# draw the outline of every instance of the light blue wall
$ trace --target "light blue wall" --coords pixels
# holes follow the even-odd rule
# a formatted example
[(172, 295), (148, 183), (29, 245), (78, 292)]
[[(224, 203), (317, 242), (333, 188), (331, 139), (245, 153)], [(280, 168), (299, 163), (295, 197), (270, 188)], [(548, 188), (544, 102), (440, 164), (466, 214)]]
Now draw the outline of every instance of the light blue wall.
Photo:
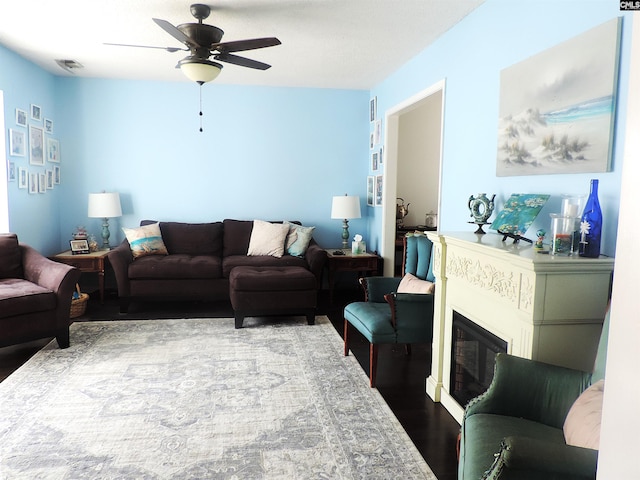
[[(12, 52), (0, 46), (0, 90), (4, 90), (6, 148), (7, 160), (15, 162), (16, 168), (23, 167), (35, 172), (44, 173), (47, 167), (29, 165), (29, 156), (19, 157), (10, 156), (8, 130), (15, 129), (25, 132), (25, 138), (28, 143), (28, 129), (15, 125), (15, 112), (16, 108), (29, 112), (31, 103), (42, 107), (43, 117), (55, 119), (55, 77), (45, 72), (40, 68)], [(61, 231), (59, 219), (61, 189), (50, 190), (45, 194), (29, 194), (27, 190), (18, 189), (18, 182), (8, 182), (9, 224), (10, 230), (18, 234), (20, 241), (31, 244), (42, 251), (51, 252), (59, 250), (59, 246)], [(42, 127), (44, 122), (33, 121), (29, 117), (27, 123)]]
[[(551, 175), (496, 177), (497, 129), (500, 71), (527, 58), (621, 15), (617, 1), (556, 1), (489, 0), (433, 44), (372, 90), (371, 96), (377, 96), (379, 117), (384, 120), (384, 112), (403, 102), (441, 80), (446, 79), (441, 208), (438, 225), (444, 231), (470, 231), (467, 202), (470, 195), (481, 192), (496, 193), (497, 212), (511, 193), (548, 193), (553, 195), (526, 236), (533, 239), (538, 228), (549, 230), (549, 212), (560, 212), (560, 195), (564, 193), (588, 193), (591, 177), (600, 179), (600, 202), (603, 209), (604, 220), (602, 253), (614, 256), (618, 215), (619, 191), (625, 128), (631, 16), (624, 16), (617, 118), (612, 172), (595, 174)], [(382, 225), (382, 209), (368, 207), (372, 220), (370, 227), (371, 245), (379, 245)]]
[[(365, 202), (366, 186), (368, 118), (368, 91), (231, 86), (212, 83), (202, 87), (204, 133), (199, 132), (199, 88), (196, 84), (182, 83), (88, 79), (52, 76), (0, 46), (2, 72), (12, 71), (11, 76), (0, 78), (0, 88), (11, 94), (5, 96), (7, 126), (14, 126), (14, 104), (26, 109), (31, 101), (41, 104), (46, 115), (55, 120), (55, 137), (60, 138), (62, 157), (62, 184), (43, 195), (30, 195), (13, 183), (9, 185), (11, 228), (24, 241), (49, 254), (68, 247), (68, 240), (76, 225), (82, 224), (99, 237), (101, 220), (87, 218), (87, 197), (89, 192), (118, 191), (122, 198), (123, 217), (111, 221), (111, 244), (117, 244), (123, 237), (119, 227), (137, 226), (141, 219), (194, 222), (221, 220), (225, 218), (282, 220), (295, 219), (317, 227), (314, 237), (325, 247), (337, 246), (341, 242), (341, 221), (330, 219), (331, 196), (347, 193), (357, 195)], [(350, 221), (352, 233), (366, 232), (367, 218)]]
[[(76, 225), (83, 224), (98, 235), (100, 221), (86, 218), (87, 194), (110, 189), (122, 193), (124, 217), (112, 222), (112, 244), (123, 238), (118, 227), (135, 225), (143, 218), (183, 221), (206, 221), (233, 218), (297, 219), (318, 227), (315, 237), (327, 247), (339, 244), (340, 221), (329, 219), (331, 196), (347, 193), (361, 195), (364, 219), (350, 221), (351, 233), (364, 233), (370, 248), (380, 248), (381, 208), (366, 207), (366, 175), (370, 174), (368, 96), (378, 96), (378, 115), (384, 119), (384, 112), (439, 81), (446, 79), (441, 211), (439, 217), (441, 230), (469, 230), (467, 198), (479, 192), (497, 193), (498, 209), (511, 193), (551, 193), (553, 197), (530, 230), (548, 227), (548, 213), (559, 210), (560, 193), (587, 193), (590, 178), (600, 178), (600, 198), (604, 213), (603, 253), (614, 255), (626, 110), (630, 16), (624, 16), (617, 118), (612, 172), (601, 174), (553, 175), (497, 178), (495, 174), (500, 70), (620, 15), (616, 1), (561, 1), (490, 0), (370, 92), (358, 91), (232, 86), (210, 83), (202, 89), (205, 133), (198, 133), (199, 92), (196, 84), (88, 79), (54, 76), (0, 46), (0, 87), (5, 93), (5, 121), (8, 129), (14, 125), (15, 106), (27, 110), (31, 102), (41, 105), (45, 116), (53, 119), (62, 150), (62, 185), (43, 195), (31, 195), (9, 183), (11, 227), (22, 239), (48, 254), (66, 247), (69, 236)], [(18, 166), (29, 159), (13, 159)]]

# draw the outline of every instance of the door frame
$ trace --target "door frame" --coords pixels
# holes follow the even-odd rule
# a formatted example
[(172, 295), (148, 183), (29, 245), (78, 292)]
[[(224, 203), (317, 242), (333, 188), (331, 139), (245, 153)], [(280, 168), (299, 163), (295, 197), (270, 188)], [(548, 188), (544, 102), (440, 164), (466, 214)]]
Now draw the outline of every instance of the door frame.
[[(446, 80), (444, 79), (391, 108), (385, 112), (385, 175), (383, 191), (381, 252), (384, 260), (384, 276), (394, 276), (395, 241), (396, 231), (396, 208), (398, 165), (399, 133), (400, 118), (404, 114), (418, 107), (427, 99), (433, 95), (441, 92), (442, 97), (441, 108), (441, 123), (439, 157), (438, 200), (437, 213), (441, 210), (440, 205), (441, 201), (444, 123), (445, 89)], [(438, 216), (438, 226), (440, 223), (440, 216)]]

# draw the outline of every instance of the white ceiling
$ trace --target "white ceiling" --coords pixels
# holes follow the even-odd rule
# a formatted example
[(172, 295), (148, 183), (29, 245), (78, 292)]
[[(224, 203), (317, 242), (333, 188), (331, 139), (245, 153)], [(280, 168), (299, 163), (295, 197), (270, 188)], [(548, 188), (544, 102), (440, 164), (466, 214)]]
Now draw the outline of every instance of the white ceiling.
[[(273, 65), (271, 69), (262, 71), (226, 64), (216, 83), (358, 89), (370, 89), (422, 50), (481, 4), (485, 0), (217, 0), (206, 3), (212, 7), (212, 14), (205, 22), (225, 30), (223, 41), (276, 36), (283, 45), (238, 54)], [(104, 42), (180, 48), (180, 43), (155, 24), (151, 17), (163, 19), (173, 24), (196, 22), (189, 10), (192, 0), (3, 0), (0, 4), (0, 43), (56, 75), (71, 75), (56, 64), (54, 59), (73, 59), (85, 67), (74, 72), (76, 76), (87, 77), (187, 81), (174, 65), (189, 52), (170, 53), (163, 50), (106, 46)]]

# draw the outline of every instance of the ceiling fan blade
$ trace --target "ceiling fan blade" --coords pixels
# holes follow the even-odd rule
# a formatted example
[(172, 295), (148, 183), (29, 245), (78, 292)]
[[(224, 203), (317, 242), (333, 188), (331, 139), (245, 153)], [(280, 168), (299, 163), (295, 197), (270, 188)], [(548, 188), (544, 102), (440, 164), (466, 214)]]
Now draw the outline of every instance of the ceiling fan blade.
[(161, 19), (153, 18), (153, 21), (164, 30), (179, 41), (190, 47), (200, 47), (191, 39), (176, 27), (169, 22), (165, 20)]
[(243, 57), (231, 54), (225, 53), (214, 55), (214, 59), (216, 60), (241, 66), (261, 70), (265, 70), (270, 69), (271, 65)]
[(218, 43), (210, 46), (210, 50), (222, 53), (242, 51), (257, 49), (280, 45), (281, 43), (276, 37), (267, 37), (265, 38), (260, 38)]
[(123, 44), (113, 43), (104, 43), (104, 45), (115, 46), (132, 47), (139, 48), (160, 49), (165, 50), (172, 53), (179, 51), (190, 51), (186, 48), (170, 47), (149, 46), (143, 45)]

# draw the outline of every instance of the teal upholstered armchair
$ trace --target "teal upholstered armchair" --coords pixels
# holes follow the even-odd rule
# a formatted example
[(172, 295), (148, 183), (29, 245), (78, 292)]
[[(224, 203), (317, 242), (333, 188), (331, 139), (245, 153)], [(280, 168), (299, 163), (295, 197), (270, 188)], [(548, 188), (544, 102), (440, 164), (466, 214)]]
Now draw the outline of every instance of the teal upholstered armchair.
[[(412, 343), (431, 343), (433, 334), (433, 319), (434, 297), (432, 293), (397, 293), (402, 279), (398, 277), (366, 277), (359, 279), (365, 290), (365, 301), (352, 303), (344, 308), (344, 353), (347, 357), (349, 350), (349, 324), (354, 327), (370, 342), (370, 386), (375, 388), (378, 352), (378, 344), (406, 344), (408, 352)], [(416, 234), (404, 237), (403, 275), (418, 284), (418, 290), (435, 281), (431, 263), (433, 245), (425, 235)]]
[(470, 402), (466, 407), (461, 430), (458, 478), (462, 480), (497, 479), (539, 480), (570, 479), (595, 479), (598, 450), (569, 445), (564, 441), (567, 415), (578, 398), (591, 385), (604, 378), (609, 320), (608, 314), (604, 323), (593, 374), (542, 363), (505, 354), (499, 354), (496, 359), (495, 375), (487, 391)]

